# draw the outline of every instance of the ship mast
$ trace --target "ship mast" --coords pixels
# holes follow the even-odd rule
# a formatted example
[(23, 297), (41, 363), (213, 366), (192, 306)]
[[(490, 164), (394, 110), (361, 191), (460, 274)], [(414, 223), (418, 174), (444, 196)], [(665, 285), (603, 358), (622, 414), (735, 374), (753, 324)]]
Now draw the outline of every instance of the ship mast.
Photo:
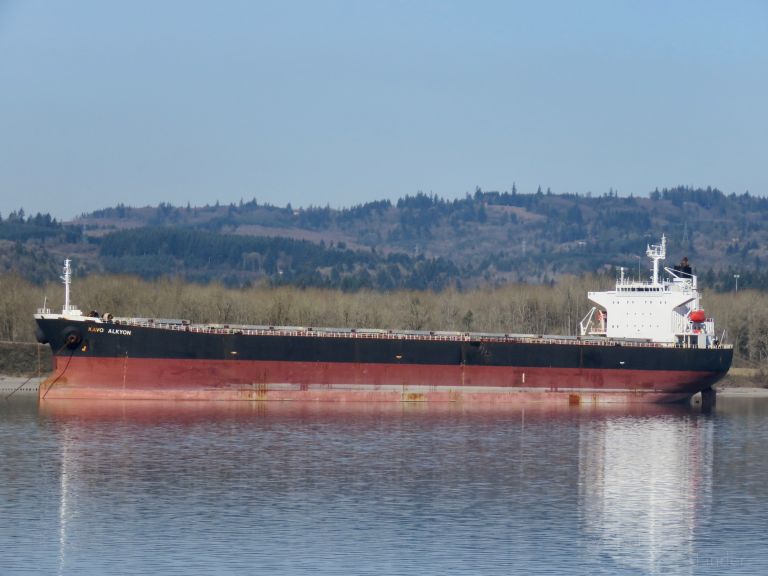
[(70, 295), (71, 273), (70, 259), (65, 259), (65, 262), (63, 270), (63, 276), (60, 277), (64, 284), (65, 290), (65, 296), (63, 309), (61, 313), (66, 314), (70, 309)]
[(647, 245), (646, 255), (653, 261), (653, 268), (652, 285), (659, 285), (659, 261), (666, 259), (666, 242), (665, 235), (662, 235), (661, 245)]

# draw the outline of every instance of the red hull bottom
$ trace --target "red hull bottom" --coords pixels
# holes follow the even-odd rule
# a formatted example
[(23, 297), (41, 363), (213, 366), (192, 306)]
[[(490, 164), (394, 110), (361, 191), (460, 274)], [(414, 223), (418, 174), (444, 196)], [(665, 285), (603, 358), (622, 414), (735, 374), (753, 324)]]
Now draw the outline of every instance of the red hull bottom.
[(588, 404), (610, 402), (673, 402), (687, 399), (697, 392), (708, 388), (721, 377), (720, 373), (680, 371), (599, 370), (480, 366), (362, 364), (152, 359), (57, 357), (55, 371), (40, 387), (40, 399), (208, 400), (367, 402), (436, 402), (505, 403), (556, 402), (572, 404)]

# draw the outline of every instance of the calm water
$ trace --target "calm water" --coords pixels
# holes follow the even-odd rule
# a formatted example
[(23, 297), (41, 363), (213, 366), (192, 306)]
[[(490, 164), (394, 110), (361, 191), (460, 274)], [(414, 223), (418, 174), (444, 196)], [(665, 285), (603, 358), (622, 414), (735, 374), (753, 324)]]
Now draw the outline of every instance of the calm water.
[(44, 403), (16, 398), (0, 405), (0, 574), (473, 574), (723, 574), (766, 574), (768, 514), (768, 400), (721, 400), (711, 416), (686, 408), (511, 410), (435, 408), (419, 405), (340, 408), (281, 404), (216, 403)]

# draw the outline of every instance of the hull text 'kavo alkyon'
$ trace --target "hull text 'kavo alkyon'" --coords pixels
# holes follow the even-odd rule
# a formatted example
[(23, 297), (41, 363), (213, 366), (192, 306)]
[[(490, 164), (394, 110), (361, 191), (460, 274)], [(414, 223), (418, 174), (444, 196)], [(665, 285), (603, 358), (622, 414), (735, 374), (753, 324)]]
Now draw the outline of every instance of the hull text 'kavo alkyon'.
[(71, 272), (68, 259), (64, 267), (65, 303), (60, 314), (42, 308), (36, 315), (38, 341), (49, 344), (54, 353), (54, 371), (40, 387), (41, 399), (63, 398), (354, 401), (424, 401), (513, 403), (536, 401), (559, 401), (575, 404), (599, 402), (668, 402), (686, 400), (699, 391), (707, 393), (731, 366), (733, 349), (716, 336), (713, 322), (702, 309), (696, 278), (687, 264), (661, 270), (660, 263), (666, 257), (665, 238), (646, 249), (653, 269), (648, 281), (628, 280), (621, 271), (614, 289), (587, 295), (594, 305), (581, 322), (578, 336), (377, 330), (248, 325), (215, 325), (176, 320), (85, 315), (70, 303)]

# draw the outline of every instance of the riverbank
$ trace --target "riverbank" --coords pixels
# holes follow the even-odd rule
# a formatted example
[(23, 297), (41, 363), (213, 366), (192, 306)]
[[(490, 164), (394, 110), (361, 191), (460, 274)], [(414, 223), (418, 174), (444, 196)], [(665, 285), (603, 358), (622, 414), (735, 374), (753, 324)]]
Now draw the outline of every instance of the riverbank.
[(16, 377), (43, 376), (49, 373), (53, 368), (52, 352), (49, 346), (39, 344), (35, 342), (0, 342), (0, 377)]
[(36, 376), (31, 378), (27, 377), (5, 376), (0, 375), (0, 396), (7, 397), (10, 393), (14, 396), (21, 395), (37, 395), (41, 383), (45, 377), (38, 377)]
[(718, 388), (716, 385), (717, 391), (717, 396), (722, 397), (757, 398), (768, 397), (768, 388), (743, 386), (745, 387), (736, 387)]
[(720, 392), (727, 389), (740, 388), (752, 388), (761, 389), (766, 387), (766, 373), (760, 369), (737, 367), (732, 367), (724, 378), (714, 386)]

